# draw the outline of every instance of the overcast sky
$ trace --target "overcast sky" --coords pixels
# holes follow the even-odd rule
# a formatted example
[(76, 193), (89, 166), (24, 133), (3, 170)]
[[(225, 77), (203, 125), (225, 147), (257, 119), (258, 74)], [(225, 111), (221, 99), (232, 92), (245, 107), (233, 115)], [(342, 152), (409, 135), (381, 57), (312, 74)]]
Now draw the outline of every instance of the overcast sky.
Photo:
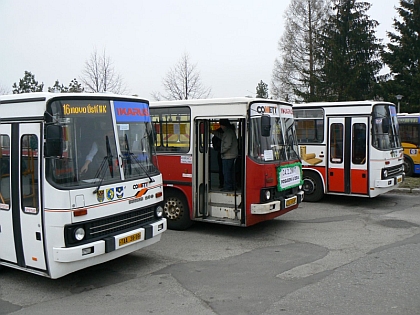
[[(73, 77), (79, 79), (85, 63), (95, 49), (101, 52), (105, 49), (114, 64), (114, 68), (122, 77), (129, 93), (152, 100), (152, 92), (163, 92), (162, 80), (170, 69), (177, 64), (184, 53), (189, 53), (191, 63), (196, 64), (204, 86), (212, 89), (211, 97), (223, 97), (255, 95), (256, 86), (262, 80), (270, 86), (274, 59), (279, 56), (277, 43), (283, 33), (284, 25), (283, 15), (291, 0), (181, 0), (167, 1), (122, 0), (118, 1), (100, 0), (80, 0), (64, 1), (38, 0), (34, 1), (14, 0), (0, 0), (0, 90), (12, 91), (12, 85), (24, 76), (24, 71), (30, 71), (38, 82), (44, 82), (44, 92), (58, 80), (67, 87)], [(393, 31), (391, 19), (397, 15), (394, 7), (399, 5), (399, 0), (371, 0), (372, 8), (367, 13), (381, 24), (377, 29), (377, 37), (387, 41), (385, 31)]]

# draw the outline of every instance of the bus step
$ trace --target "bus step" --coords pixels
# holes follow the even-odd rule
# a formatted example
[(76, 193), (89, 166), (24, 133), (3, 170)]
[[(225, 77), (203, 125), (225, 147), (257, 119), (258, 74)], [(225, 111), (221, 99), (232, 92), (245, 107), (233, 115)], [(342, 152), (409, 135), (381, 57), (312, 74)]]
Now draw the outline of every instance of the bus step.
[(237, 225), (235, 226), (241, 225), (241, 224), (240, 220), (231, 219), (227, 218), (221, 218), (212, 216), (208, 216), (202, 219), (203, 222), (208, 222), (221, 224), (230, 225)]
[(226, 205), (231, 207), (235, 205), (235, 198), (236, 200), (236, 205), (240, 205), (242, 198), (241, 194), (236, 193), (236, 197), (233, 192), (212, 192), (210, 193), (209, 194), (209, 203), (211, 204), (218, 205), (216, 204)]
[(216, 204), (214, 203), (209, 205), (208, 211), (209, 217), (220, 219), (240, 220), (240, 212), (239, 207), (235, 208), (238, 210), (234, 210), (236, 209), (230, 205), (224, 204)]

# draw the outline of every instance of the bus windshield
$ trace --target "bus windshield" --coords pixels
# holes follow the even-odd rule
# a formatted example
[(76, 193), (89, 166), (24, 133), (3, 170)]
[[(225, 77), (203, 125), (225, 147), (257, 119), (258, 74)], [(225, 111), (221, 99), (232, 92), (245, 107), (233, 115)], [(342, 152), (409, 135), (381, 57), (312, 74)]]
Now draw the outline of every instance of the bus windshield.
[(293, 117), (280, 117), (270, 116), (270, 132), (269, 136), (263, 136), (261, 124), (261, 116), (255, 116), (251, 118), (250, 129), (250, 139), (251, 139), (249, 155), (259, 161), (287, 161), (295, 159), (299, 159), (297, 141)]
[[(54, 101), (51, 105), (52, 115), (57, 123), (63, 127), (63, 154), (59, 157), (51, 157), (46, 160), (46, 174), (49, 181), (54, 184), (63, 187), (86, 186), (95, 186), (101, 183), (111, 183), (123, 179), (146, 178), (159, 173), (156, 163), (155, 154), (153, 147), (154, 140), (148, 110), (147, 104), (140, 102), (115, 101), (114, 105), (116, 124), (114, 122), (111, 110), (111, 100), (99, 100), (63, 99)], [(147, 115), (141, 115), (142, 107), (147, 111)]]
[(136, 122), (124, 123), (117, 124), (118, 135), (123, 163), (123, 169), (125, 178), (141, 177), (148, 176), (149, 172), (153, 173), (157, 171), (157, 165), (153, 158), (155, 154), (154, 140), (151, 123), (147, 122), (142, 123)]
[(401, 146), (400, 140), (398, 134), (399, 134), (398, 125), (397, 115), (396, 111), (395, 106), (387, 105), (376, 105), (373, 107), (372, 120), (372, 145), (376, 148), (380, 150), (387, 150), (391, 149), (400, 148)]

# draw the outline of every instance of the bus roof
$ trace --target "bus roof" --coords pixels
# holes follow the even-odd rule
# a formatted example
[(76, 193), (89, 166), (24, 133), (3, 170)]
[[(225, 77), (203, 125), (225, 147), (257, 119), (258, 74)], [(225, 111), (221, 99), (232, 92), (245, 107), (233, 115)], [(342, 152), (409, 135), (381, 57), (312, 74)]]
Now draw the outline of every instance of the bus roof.
[(403, 116), (401, 117), (407, 116), (416, 117), (420, 116), (420, 113), (398, 113), (397, 116)]
[(189, 106), (202, 105), (208, 105), (212, 104), (215, 105), (219, 105), (237, 103), (242, 103), (263, 102), (276, 103), (284, 105), (288, 105), (290, 106), (293, 104), (286, 102), (277, 100), (269, 99), (258, 98), (242, 97), (232, 97), (230, 98), (218, 98), (200, 99), (182, 100), (162, 101), (158, 101), (150, 102), (150, 106), (176, 106), (185, 105)]
[(61, 93), (39, 92), (35, 92), (33, 93), (26, 93), (6, 95), (0, 95), (0, 119), (4, 120), (7, 119), (17, 119), (21, 118), (24, 119), (28, 118), (35, 119), (42, 119), (46, 108), (46, 102), (56, 99), (78, 99), (78, 98), (99, 100), (104, 99), (113, 99), (133, 101), (140, 101), (146, 103), (149, 101), (132, 96), (128, 96), (109, 93)]
[(400, 125), (404, 125), (404, 124), (408, 125), (412, 124), (416, 124), (416, 125), (420, 123), (420, 113), (398, 113), (397, 116), (398, 121)]
[[(322, 110), (326, 116), (327, 115), (371, 115), (373, 110), (373, 106), (378, 105), (387, 105), (397, 107), (393, 103), (380, 101), (347, 101), (343, 102), (322, 102), (299, 104), (294, 104), (293, 107), (294, 113), (296, 114), (298, 110)], [(395, 107), (395, 112), (397, 111)]]
[(85, 93), (87, 92), (79, 93), (63, 93), (41, 92), (34, 92), (32, 93), (25, 93), (4, 95), (0, 95), (0, 104), (11, 103), (15, 103), (21, 101), (25, 101), (29, 102), (34, 101), (46, 101), (53, 98), (61, 98), (65, 97), (78, 98), (119, 98), (119, 99), (123, 98), (137, 100), (141, 100), (146, 101), (135, 96), (122, 95), (111, 93)]
[(334, 102), (315, 102), (305, 103), (293, 104), (294, 107), (305, 107), (309, 108), (314, 107), (340, 107), (361, 106), (366, 105), (370, 106), (380, 104), (392, 105), (396, 105), (390, 102), (379, 101), (369, 100), (365, 100), (363, 101), (344, 101), (338, 102), (340, 101)]

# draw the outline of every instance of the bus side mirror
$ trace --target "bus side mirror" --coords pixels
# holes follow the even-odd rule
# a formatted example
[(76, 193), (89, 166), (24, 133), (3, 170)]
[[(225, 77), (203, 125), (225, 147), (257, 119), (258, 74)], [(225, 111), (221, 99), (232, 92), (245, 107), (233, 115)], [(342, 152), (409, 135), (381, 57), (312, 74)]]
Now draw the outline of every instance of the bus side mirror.
[(382, 120), (382, 129), (383, 133), (389, 133), (389, 129), (390, 125), (389, 119), (385, 118), (383, 119)]
[(47, 125), (46, 128), (46, 134), (45, 153), (45, 157), (62, 156), (63, 150), (63, 130), (62, 126), (56, 125)]
[(266, 115), (262, 115), (261, 118), (261, 136), (266, 137), (270, 136), (271, 132), (271, 120), (270, 116)]

